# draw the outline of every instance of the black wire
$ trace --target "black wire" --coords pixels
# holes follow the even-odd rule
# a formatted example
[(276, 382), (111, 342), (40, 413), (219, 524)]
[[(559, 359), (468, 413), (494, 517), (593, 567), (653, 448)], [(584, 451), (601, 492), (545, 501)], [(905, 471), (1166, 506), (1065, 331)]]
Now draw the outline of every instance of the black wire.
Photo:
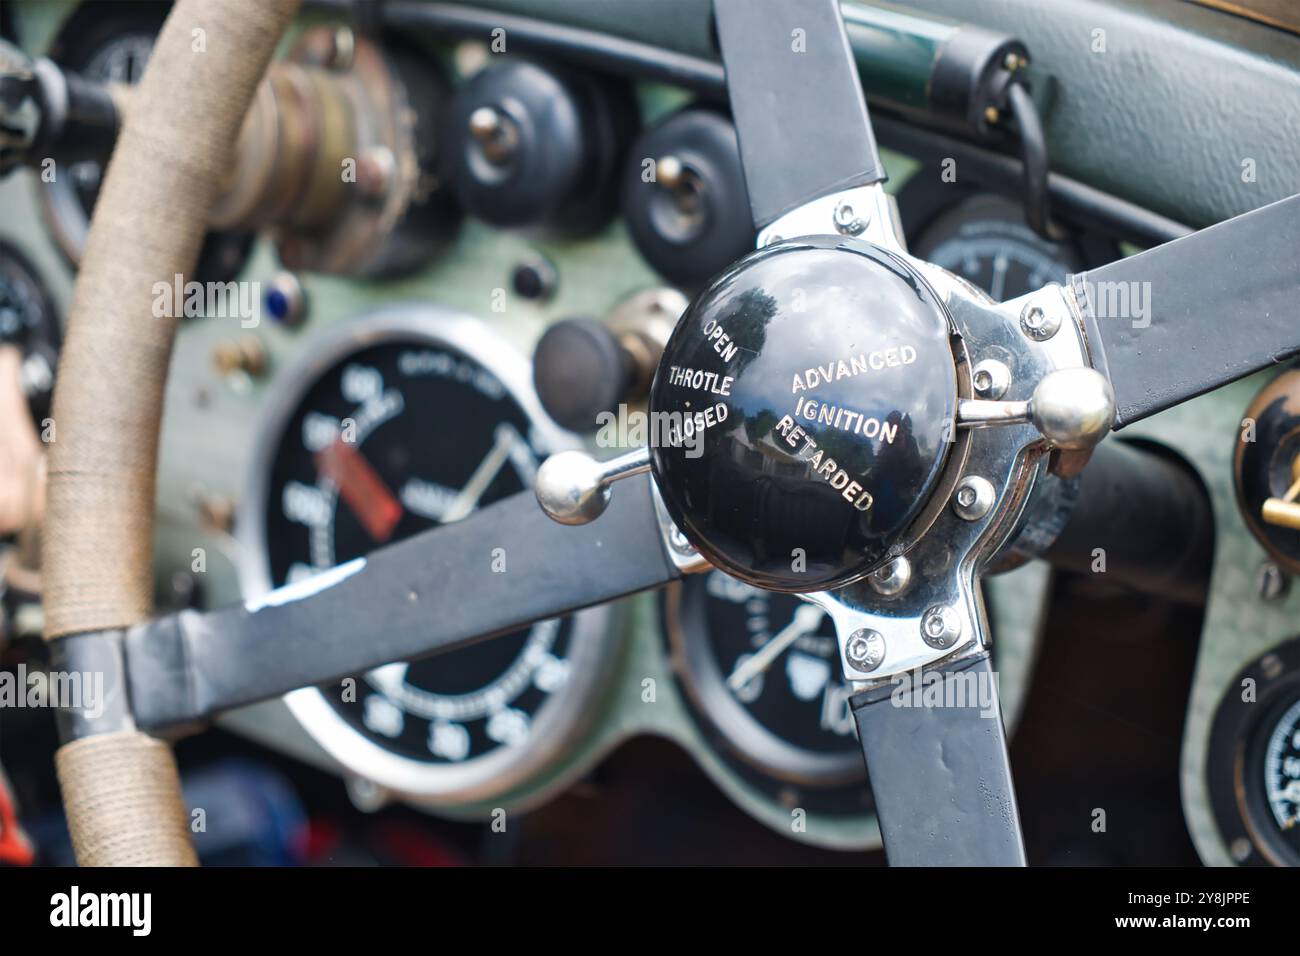
[(1049, 167), (1047, 146), (1043, 127), (1034, 102), (1025, 86), (1019, 83), (1011, 83), (1006, 92), (1008, 105), (1019, 131), (1023, 167), (1024, 205), (1027, 222), (1034, 231), (1049, 241), (1058, 242), (1069, 238), (1069, 233), (1051, 221), (1050, 210)]
[[(1156, 246), (1190, 234), (1195, 230), (1188, 226), (1059, 173), (1050, 173), (1048, 180), (1053, 207), (1078, 230), (1134, 242), (1143, 246)], [(872, 120), (881, 146), (923, 160), (955, 159), (966, 181), (979, 187), (1012, 198), (1020, 199), (1022, 190), (1014, 186), (1023, 179), (1023, 165), (1019, 158), (882, 113), (875, 113)]]

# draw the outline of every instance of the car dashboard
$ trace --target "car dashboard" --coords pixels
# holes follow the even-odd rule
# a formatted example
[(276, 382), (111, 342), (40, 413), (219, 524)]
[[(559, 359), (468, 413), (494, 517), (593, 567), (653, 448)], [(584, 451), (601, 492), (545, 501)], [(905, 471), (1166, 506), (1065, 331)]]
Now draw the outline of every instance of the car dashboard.
[[(612, 77), (582, 62), (493, 48), (494, 35), (365, 34), (329, 3), (307, 8), (283, 48), (351, 76), (387, 63), (397, 80), (421, 87), (405, 124), (452, 117), (491, 154), (517, 132), (481, 103), (493, 98), (550, 113), (556, 143), (573, 134), (574, 158), (541, 149), (527, 189), (506, 199), (452, 174), (423, 181), (445, 198), (394, 226), (382, 199), (403, 161), (377, 147), (357, 160), (356, 181), (378, 195), (374, 209), (323, 236), (315, 222), (213, 231), (205, 241), (197, 293), (182, 282), (162, 293), (185, 306), (171, 361), (159, 447), (154, 566), (157, 607), (171, 611), (251, 601), (530, 486), (548, 454), (579, 447), (607, 456), (630, 440), (617, 413), (584, 435), (562, 426), (566, 401), (590, 400), (545, 380), (577, 362), (603, 375), (620, 359), (598, 327), (652, 343), (677, 320), (706, 277), (753, 245), (748, 225), (698, 238), (700, 196), (744, 196), (725, 106), (662, 78)], [(880, 841), (831, 624), (790, 595), (761, 590), (714, 569), (674, 585), (436, 657), (399, 663), (233, 711), (177, 748), (191, 805), (231, 800), (249, 810), (195, 835), (204, 862), (880, 862)], [(1244, 865), (1300, 864), (1300, 649), (1296, 535), (1259, 532), (1242, 430), (1281, 412), (1259, 398), (1278, 376), (1264, 372), (1128, 428), (1123, 439), (1179, 460), (1203, 487), (1214, 522), (1213, 566), (1199, 601), (1136, 597), (1103, 575), (1054, 571), (1042, 560), (1015, 561), (985, 581), (994, 653), (1034, 862)], [(1102, 203), (1055, 242), (1027, 224), (1022, 183), (1002, 148), (944, 175), (955, 137), (884, 109), (883, 158), (912, 251), (1003, 301), (1190, 231), (1165, 197)], [(0, 181), (0, 340), (21, 350), (35, 428), (52, 423), (46, 402), (101, 167), (84, 160), (50, 174), (25, 169)], [(9, 40), (105, 83), (137, 80), (166, 3), (4, 3)], [(0, 766), (43, 863), (71, 861), (47, 758), (55, 737), (48, 711), (0, 712)], [(44, 666), (40, 590), (31, 534), (0, 540), (5, 573), (0, 662), (6, 671)], [(732, 677), (769, 639), (799, 621), (806, 631), (766, 673), (739, 682)], [(228, 310), (209, 291), (229, 283), (246, 301)], [(509, 546), (484, 555), (508, 574)]]

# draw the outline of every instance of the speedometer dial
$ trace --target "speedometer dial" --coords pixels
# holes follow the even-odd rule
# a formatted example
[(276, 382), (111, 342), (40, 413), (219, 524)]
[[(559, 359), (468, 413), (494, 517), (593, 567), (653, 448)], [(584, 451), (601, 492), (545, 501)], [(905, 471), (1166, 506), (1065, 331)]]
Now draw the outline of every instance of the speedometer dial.
[[(257, 556), (247, 584), (258, 589), (294, 582), (436, 525), (460, 520), (477, 508), (531, 487), (539, 460), (562, 444), (559, 431), (542, 415), (528, 386), (527, 362), (474, 320), (420, 309), (390, 311), (360, 322), (325, 343), (290, 379), (263, 441), (248, 518)], [(295, 692), (288, 701), (311, 734), (349, 769), (395, 790), (444, 803), (481, 800), (505, 791), (546, 764), (579, 729), (605, 673), (604, 611), (598, 609), (533, 627), (434, 658), (389, 664), (346, 680), (339, 686)], [(383, 608), (375, 608), (372, 627), (384, 627)], [(492, 555), (506, 574), (509, 554)], [(469, 593), (448, 599), (474, 601)]]

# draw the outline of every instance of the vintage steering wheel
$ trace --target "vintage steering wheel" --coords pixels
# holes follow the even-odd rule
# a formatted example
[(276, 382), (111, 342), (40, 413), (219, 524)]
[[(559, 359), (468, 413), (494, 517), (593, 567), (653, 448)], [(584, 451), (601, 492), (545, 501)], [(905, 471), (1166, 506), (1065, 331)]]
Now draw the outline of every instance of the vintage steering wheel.
[[(1032, 490), (1047, 474), (1076, 474), (1105, 434), (1300, 352), (1300, 195), (1003, 304), (904, 249), (837, 0), (714, 0), (714, 13), (759, 248), (716, 278), (684, 314), (666, 349), (651, 394), (653, 446), (603, 463), (570, 451), (545, 462), (535, 494), (524, 494), (238, 607), (151, 618), (151, 531), (158, 424), (174, 319), (153, 319), (148, 305), (152, 283), (189, 272), (230, 143), (296, 0), (179, 0), (163, 30), (109, 168), (78, 281), (55, 401), (46, 556), (48, 634), (61, 667), (103, 671), (112, 695), (102, 716), (64, 711), (58, 771), (80, 863), (193, 863), (175, 763), (160, 734), (201, 723), (223, 710), (396, 660), (436, 653), (715, 567), (760, 587), (799, 594), (832, 616), (890, 863), (1023, 865), (1025, 857), (977, 579), (1023, 519)], [(362, 646), (351, 640), (360, 620), (384, 630)], [(509, 573), (493, 573), (491, 555), (506, 548)], [(209, 41), (202, 56), (191, 51), (199, 30)]]

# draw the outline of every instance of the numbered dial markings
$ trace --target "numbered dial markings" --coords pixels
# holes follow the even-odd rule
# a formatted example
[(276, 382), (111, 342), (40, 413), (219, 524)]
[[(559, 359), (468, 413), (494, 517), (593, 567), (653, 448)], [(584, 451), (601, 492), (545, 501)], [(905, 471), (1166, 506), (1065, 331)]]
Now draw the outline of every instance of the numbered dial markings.
[(1253, 772), (1258, 776), (1268, 820), (1278, 831), (1278, 837), (1300, 855), (1300, 698), (1289, 704), (1268, 730), (1261, 760)]
[(843, 678), (832, 620), (820, 609), (793, 596), (762, 590), (716, 571), (689, 578), (664, 601), (666, 639), (693, 714), (707, 736), (719, 744), (719, 753), (753, 783), (779, 798), (798, 799), (811, 809), (824, 812), (864, 812), (871, 807), (849, 701), (852, 691)]
[[(391, 342), (369, 347), (339, 361), (312, 385), (291, 417), (273, 466), (265, 516), (272, 582), (287, 584), (434, 526), (463, 518), (475, 509), (530, 487), (544, 449), (524, 408), (493, 373), (454, 349), (413, 342)], [(434, 764), (463, 764), (501, 749), (527, 746), (536, 716), (551, 696), (564, 689), (570, 677), (571, 622), (554, 621), (429, 660), (386, 665), (321, 692), (330, 705), (364, 737), (405, 757)], [(485, 558), (509, 570), (504, 541), (498, 552), (485, 548)], [(377, 613), (374, 626), (383, 627), (382, 613)]]

